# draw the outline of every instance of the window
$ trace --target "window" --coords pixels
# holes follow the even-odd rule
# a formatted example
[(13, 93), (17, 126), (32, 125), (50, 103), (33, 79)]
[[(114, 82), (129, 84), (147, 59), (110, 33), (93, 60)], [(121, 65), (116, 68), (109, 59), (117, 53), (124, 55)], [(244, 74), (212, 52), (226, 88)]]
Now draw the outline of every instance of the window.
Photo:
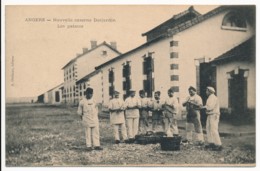
[(147, 75), (148, 74), (151, 72), (154, 72), (154, 59), (152, 57), (148, 57), (144, 59), (143, 64), (143, 74)]
[(171, 81), (179, 81), (179, 75), (171, 75)]
[(103, 56), (106, 56), (107, 55), (107, 51), (103, 50), (102, 53)]
[(177, 64), (171, 64), (170, 66), (171, 70), (178, 70), (179, 69), (179, 65)]
[(234, 30), (241, 31), (246, 31), (246, 22), (245, 18), (240, 14), (242, 13), (233, 12), (231, 12), (226, 15), (225, 16), (222, 22), (222, 29)]
[(170, 47), (177, 46), (178, 46), (178, 41), (173, 41), (175, 40), (171, 41), (170, 42)]
[(109, 72), (109, 83), (113, 83), (114, 81), (114, 72), (115, 71), (111, 70)]
[(178, 53), (176, 52), (171, 52), (170, 54), (170, 58), (178, 58)]
[(175, 92), (179, 92), (179, 86), (172, 86), (171, 89)]

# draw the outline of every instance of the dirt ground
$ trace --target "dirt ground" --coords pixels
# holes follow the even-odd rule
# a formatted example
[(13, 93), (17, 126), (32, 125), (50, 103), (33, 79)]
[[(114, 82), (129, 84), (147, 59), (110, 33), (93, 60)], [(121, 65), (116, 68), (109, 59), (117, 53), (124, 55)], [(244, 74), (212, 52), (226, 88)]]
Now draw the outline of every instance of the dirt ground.
[[(185, 166), (189, 165), (194, 166), (224, 166), (228, 165), (233, 166), (254, 166), (256, 153), (255, 148), (255, 136), (253, 135), (234, 137), (221, 137), (224, 148), (221, 152), (210, 151), (198, 146), (191, 145), (181, 146), (181, 151), (161, 151), (160, 144), (139, 145), (137, 144), (114, 144), (112, 129), (108, 119), (104, 117), (100, 118), (100, 140), (104, 150), (87, 152), (85, 149), (85, 140), (83, 128), (81, 124), (80, 118), (76, 113), (76, 108), (53, 106), (37, 105), (39, 106), (28, 105), (24, 106), (20, 105), (13, 105), (6, 108), (6, 166), (98, 166), (175, 166)], [(184, 136), (184, 130), (180, 130), (180, 134)]]

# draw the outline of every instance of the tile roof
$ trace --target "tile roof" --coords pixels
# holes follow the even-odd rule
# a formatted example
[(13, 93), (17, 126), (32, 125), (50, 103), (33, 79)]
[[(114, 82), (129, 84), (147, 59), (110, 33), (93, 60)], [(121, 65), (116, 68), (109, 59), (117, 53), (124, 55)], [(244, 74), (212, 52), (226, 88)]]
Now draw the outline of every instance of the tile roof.
[(96, 70), (86, 75), (77, 81), (76, 84), (78, 84), (82, 83), (86, 81), (91, 77), (99, 73), (100, 71), (101, 70)]
[(255, 60), (255, 47), (256, 41), (255, 36), (251, 37), (251, 38), (235, 47), (224, 53), (210, 62), (213, 64), (220, 64), (222, 63), (236, 60), (237, 61), (251, 61)]
[(64, 83), (62, 83), (58, 85), (53, 88), (52, 88), (45, 92), (47, 92), (51, 91), (59, 87), (62, 88), (64, 85)]
[[(173, 17), (159, 25), (148, 31), (142, 34), (142, 36), (145, 36), (150, 33), (153, 32), (153, 31), (163, 27), (169, 26), (170, 27), (174, 27), (179, 24), (184, 22), (185, 21), (190, 20), (190, 18), (202, 15), (194, 9), (192, 5), (191, 7), (190, 7), (186, 10), (180, 13), (173, 16)], [(190, 17), (186, 18), (184, 17), (189, 15)], [(193, 14), (193, 16), (190, 15)]]
[[(254, 16), (255, 6), (251, 5), (223, 5), (225, 6), (220, 6), (214, 9), (203, 15), (198, 16), (188, 21), (182, 23), (173, 28), (168, 30), (168, 36), (171, 36), (183, 31), (210, 18), (216, 15), (225, 10), (230, 9), (238, 9), (247, 13), (248, 16), (249, 14), (249, 19), (252, 19)], [(252, 22), (254, 22), (253, 20)]]

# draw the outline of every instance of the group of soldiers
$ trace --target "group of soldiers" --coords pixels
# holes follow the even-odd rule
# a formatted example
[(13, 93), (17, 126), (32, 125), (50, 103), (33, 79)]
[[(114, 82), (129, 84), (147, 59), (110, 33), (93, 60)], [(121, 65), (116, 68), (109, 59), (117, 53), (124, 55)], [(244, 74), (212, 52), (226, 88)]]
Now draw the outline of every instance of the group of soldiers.
[[(117, 144), (121, 142), (134, 143), (136, 135), (141, 134), (146, 134), (149, 129), (149, 121), (148, 119), (150, 110), (152, 113), (152, 131), (155, 132), (158, 130), (158, 126), (161, 121), (163, 126), (163, 130), (169, 135), (178, 135), (178, 130), (176, 116), (177, 114), (178, 102), (177, 98), (173, 96), (174, 92), (171, 88), (168, 91), (169, 98), (165, 101), (161, 100), (160, 95), (160, 91), (156, 91), (154, 94), (154, 99), (147, 98), (145, 91), (141, 90), (139, 92), (139, 98), (135, 97), (135, 91), (131, 90), (130, 95), (125, 101), (119, 98), (119, 92), (115, 91), (113, 97), (110, 101), (109, 105), (110, 117), (110, 121), (114, 128), (114, 132), (115, 142)], [(119, 129), (121, 129), (122, 137), (122, 141), (120, 141), (119, 137)]]
[[(174, 92), (171, 88), (168, 91), (168, 97), (165, 101), (160, 98), (161, 91), (156, 91), (154, 94), (154, 99), (148, 98), (147, 99), (145, 90), (139, 90), (139, 97), (135, 97), (135, 90), (130, 90), (129, 97), (124, 100), (119, 97), (120, 93), (117, 91), (113, 91), (113, 96), (109, 103), (110, 122), (113, 127), (113, 129), (115, 144), (124, 143), (134, 143), (136, 135), (145, 134), (150, 130), (149, 121), (149, 112), (152, 112), (152, 122), (151, 131), (157, 132), (159, 123), (162, 123), (163, 130), (168, 137), (177, 136), (179, 134), (177, 122), (177, 116), (179, 105), (178, 99), (174, 96)], [(196, 89), (192, 86), (188, 88), (189, 95), (182, 105), (186, 107), (187, 112), (186, 127), (186, 136), (182, 141), (183, 144), (192, 144), (193, 141), (198, 145), (204, 145), (204, 138), (200, 118), (200, 110), (205, 109), (207, 114), (208, 114), (206, 127), (207, 133), (207, 139), (208, 143), (204, 148), (220, 151), (222, 148), (221, 141), (219, 136), (218, 129), (219, 116), (220, 116), (218, 100), (214, 93), (216, 91), (211, 87), (207, 87), (206, 91), (208, 98), (206, 105), (204, 107), (201, 98), (196, 92)], [(98, 111), (96, 107), (96, 104), (92, 98), (93, 94), (93, 89), (89, 87), (86, 91), (86, 98), (84, 98), (79, 102), (78, 113), (81, 117), (85, 128), (87, 151), (95, 150), (102, 150), (102, 147), (100, 147), (99, 132)], [(195, 136), (193, 136), (193, 126), (195, 129)], [(122, 139), (120, 141), (120, 131)]]

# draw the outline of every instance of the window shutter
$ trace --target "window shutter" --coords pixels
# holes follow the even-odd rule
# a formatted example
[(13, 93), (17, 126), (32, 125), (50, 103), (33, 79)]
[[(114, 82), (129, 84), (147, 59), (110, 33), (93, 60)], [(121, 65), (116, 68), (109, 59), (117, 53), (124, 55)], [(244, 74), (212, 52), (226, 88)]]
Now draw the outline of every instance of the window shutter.
[(127, 82), (123, 81), (123, 90), (126, 90), (126, 83)]
[(151, 58), (151, 69), (153, 73), (154, 71), (154, 60), (155, 59)]
[(114, 72), (113, 71), (109, 71), (109, 83), (113, 83), (114, 81)]
[(147, 73), (147, 65), (145, 64), (147, 64), (145, 59), (143, 62), (143, 74), (146, 75)]
[(147, 80), (143, 80), (143, 88), (147, 93), (148, 89), (147, 84)]
[(152, 91), (156, 90), (155, 89), (154, 80), (154, 78), (150, 81), (152, 81), (151, 85), (152, 83)]

